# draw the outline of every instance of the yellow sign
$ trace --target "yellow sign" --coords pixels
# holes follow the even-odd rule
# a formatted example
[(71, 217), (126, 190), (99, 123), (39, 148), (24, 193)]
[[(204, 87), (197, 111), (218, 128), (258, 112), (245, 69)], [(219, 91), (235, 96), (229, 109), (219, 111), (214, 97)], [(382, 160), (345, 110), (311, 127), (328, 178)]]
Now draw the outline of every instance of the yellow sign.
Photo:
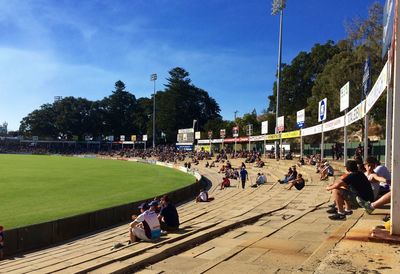
[(134, 143), (137, 139), (136, 135), (131, 135), (131, 141), (134, 141)]
[(266, 135), (265, 138), (267, 140), (275, 140), (280, 139), (280, 135), (278, 134), (269, 134), (271, 135)]
[(301, 132), (300, 130), (296, 130), (296, 131), (287, 132), (281, 133), (281, 135), (282, 139), (295, 138), (299, 137), (301, 136)]

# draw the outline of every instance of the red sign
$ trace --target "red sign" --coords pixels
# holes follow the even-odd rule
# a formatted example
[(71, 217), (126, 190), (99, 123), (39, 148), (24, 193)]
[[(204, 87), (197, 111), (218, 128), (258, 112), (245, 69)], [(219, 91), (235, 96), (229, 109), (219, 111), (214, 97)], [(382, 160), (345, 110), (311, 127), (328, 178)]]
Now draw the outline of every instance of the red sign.
[(239, 128), (237, 125), (235, 128), (234, 126), (232, 130), (233, 136), (234, 137), (238, 137), (239, 135)]

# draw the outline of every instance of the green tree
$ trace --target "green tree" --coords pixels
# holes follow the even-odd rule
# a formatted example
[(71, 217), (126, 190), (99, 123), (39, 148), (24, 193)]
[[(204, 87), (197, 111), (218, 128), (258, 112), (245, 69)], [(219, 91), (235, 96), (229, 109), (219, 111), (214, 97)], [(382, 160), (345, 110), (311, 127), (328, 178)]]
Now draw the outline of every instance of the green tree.
[(110, 96), (103, 99), (101, 103), (101, 107), (104, 112), (104, 127), (105, 133), (117, 136), (122, 135), (126, 135), (137, 134), (138, 130), (135, 126), (134, 122), (137, 109), (137, 102), (135, 96), (129, 92), (125, 90), (125, 84), (120, 80), (115, 83), (115, 89)]
[(20, 132), (27, 136), (36, 136), (57, 138), (59, 132), (55, 125), (56, 117), (52, 104), (44, 104), (39, 109), (35, 110), (22, 119), (20, 126)]

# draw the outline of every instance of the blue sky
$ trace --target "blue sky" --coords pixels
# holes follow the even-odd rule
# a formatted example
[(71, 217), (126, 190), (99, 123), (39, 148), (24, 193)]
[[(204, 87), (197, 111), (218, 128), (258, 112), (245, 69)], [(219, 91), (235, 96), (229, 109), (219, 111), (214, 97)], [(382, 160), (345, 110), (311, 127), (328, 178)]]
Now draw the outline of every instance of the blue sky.
[[(128, 90), (138, 97), (149, 97), (153, 89), (149, 74), (158, 73), (156, 88), (163, 89), (169, 70), (178, 66), (187, 70), (194, 84), (206, 90), (220, 104), (222, 117), (232, 121), (236, 109), (240, 116), (255, 109), (259, 112), (268, 106), (267, 97), (271, 94), (277, 64), (279, 17), (270, 15), (272, 0), (97, 0), (0, 0), (0, 123), (7, 120), (10, 130), (18, 129), (21, 119), (42, 104), (53, 102), (54, 96), (68, 96), (83, 97), (93, 100), (101, 99), (111, 93), (117, 80), (124, 81)], [(302, 50), (309, 51), (315, 43), (324, 43), (330, 39), (336, 41), (346, 37), (344, 22), (356, 17), (366, 18), (368, 8), (375, 0), (288, 0), (284, 16), (282, 62), (288, 62)]]

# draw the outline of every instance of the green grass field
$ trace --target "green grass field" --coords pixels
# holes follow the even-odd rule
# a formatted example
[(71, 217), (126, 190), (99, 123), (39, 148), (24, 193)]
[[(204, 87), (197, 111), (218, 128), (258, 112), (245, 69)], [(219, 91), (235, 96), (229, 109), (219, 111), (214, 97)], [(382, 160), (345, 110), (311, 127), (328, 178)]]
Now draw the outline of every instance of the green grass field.
[(0, 223), (7, 229), (29, 225), (70, 216), (153, 197), (166, 192), (191, 184), (196, 180), (193, 176), (168, 168), (146, 164), (122, 161), (82, 158), (54, 156), (14, 155), (0, 155)]

